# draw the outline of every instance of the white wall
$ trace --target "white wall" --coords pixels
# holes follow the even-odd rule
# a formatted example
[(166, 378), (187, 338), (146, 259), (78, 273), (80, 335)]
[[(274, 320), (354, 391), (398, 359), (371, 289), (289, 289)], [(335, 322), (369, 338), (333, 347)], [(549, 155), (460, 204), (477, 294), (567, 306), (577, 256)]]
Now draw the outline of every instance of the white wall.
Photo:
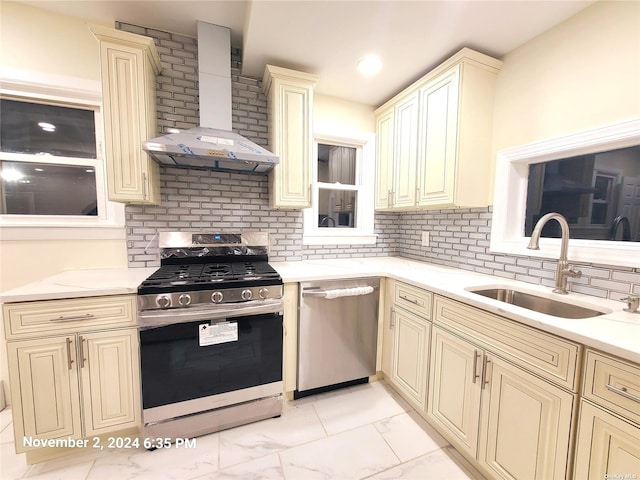
[(493, 157), (500, 150), (621, 121), (640, 116), (640, 2), (620, 2), (600, 1), (506, 55), (503, 67), (498, 77), (494, 110), (493, 140)]
[(9, 67), (93, 80), (100, 80), (100, 64), (98, 43), (87, 27), (84, 20), (61, 15), (25, 5), (3, 1), (0, 18), (0, 57), (3, 67)]
[(313, 129), (315, 133), (329, 134), (328, 133), (339, 135), (341, 131), (343, 137), (348, 132), (364, 133), (375, 133), (375, 128), (374, 107), (363, 104), (340, 99), (335, 97), (314, 94)]

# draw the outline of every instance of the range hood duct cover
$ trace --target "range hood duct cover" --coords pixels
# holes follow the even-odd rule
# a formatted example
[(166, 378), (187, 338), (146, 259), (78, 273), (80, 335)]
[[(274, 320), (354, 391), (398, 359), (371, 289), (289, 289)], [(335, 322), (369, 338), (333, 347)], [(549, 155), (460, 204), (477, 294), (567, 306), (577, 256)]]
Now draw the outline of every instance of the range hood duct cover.
[(266, 173), (279, 163), (278, 157), (264, 148), (232, 131), (231, 95), (230, 29), (198, 21), (198, 66), (199, 74), (200, 126), (176, 133), (172, 133), (143, 142), (143, 149), (160, 164), (179, 167), (255, 173)]

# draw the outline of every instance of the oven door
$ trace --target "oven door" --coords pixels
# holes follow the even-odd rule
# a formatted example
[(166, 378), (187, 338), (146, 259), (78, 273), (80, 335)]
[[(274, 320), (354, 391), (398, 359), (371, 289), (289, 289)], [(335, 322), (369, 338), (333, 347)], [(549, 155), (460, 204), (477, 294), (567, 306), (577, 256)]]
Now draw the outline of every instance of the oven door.
[(283, 325), (281, 313), (268, 313), (221, 319), (202, 320), (173, 324), (140, 330), (141, 368), (144, 423), (152, 422), (249, 401), (259, 398), (282, 393)]

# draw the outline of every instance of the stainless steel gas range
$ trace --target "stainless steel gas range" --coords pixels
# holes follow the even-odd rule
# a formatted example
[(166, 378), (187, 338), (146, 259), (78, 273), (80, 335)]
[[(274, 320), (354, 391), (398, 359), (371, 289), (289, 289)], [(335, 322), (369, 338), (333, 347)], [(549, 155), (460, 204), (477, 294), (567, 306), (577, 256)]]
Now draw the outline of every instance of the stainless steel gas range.
[(282, 409), (283, 289), (281, 277), (268, 263), (268, 234), (259, 232), (238, 234), (160, 232), (161, 267), (138, 287), (138, 293), (144, 436), (149, 437), (171, 438), (192, 437), (279, 415)]

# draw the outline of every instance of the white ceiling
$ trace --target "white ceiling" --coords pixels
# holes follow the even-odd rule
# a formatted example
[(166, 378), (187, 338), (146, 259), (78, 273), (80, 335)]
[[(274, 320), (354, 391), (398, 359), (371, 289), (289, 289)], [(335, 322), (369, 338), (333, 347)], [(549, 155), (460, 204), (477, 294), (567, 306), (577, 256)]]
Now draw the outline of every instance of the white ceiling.
[[(467, 46), (499, 58), (590, 5), (594, 0), (557, 1), (519, 0), (506, 1), (462, 0), (431, 1), (375, 0), (346, 1), (310, 0), (286, 1), (257, 0), (251, 1), (135, 0), (121, 1), (86, 0), (76, 1), (41, 0), (18, 1), (22, 3), (99, 22), (119, 21), (195, 37), (197, 20), (229, 27), (232, 32), (232, 45), (243, 49), (243, 74), (261, 78), (267, 63), (315, 74), (320, 77), (316, 92), (367, 104), (378, 106), (461, 48)], [(379, 54), (384, 64), (382, 72), (373, 78), (365, 78), (356, 71), (357, 60), (370, 53)]]

